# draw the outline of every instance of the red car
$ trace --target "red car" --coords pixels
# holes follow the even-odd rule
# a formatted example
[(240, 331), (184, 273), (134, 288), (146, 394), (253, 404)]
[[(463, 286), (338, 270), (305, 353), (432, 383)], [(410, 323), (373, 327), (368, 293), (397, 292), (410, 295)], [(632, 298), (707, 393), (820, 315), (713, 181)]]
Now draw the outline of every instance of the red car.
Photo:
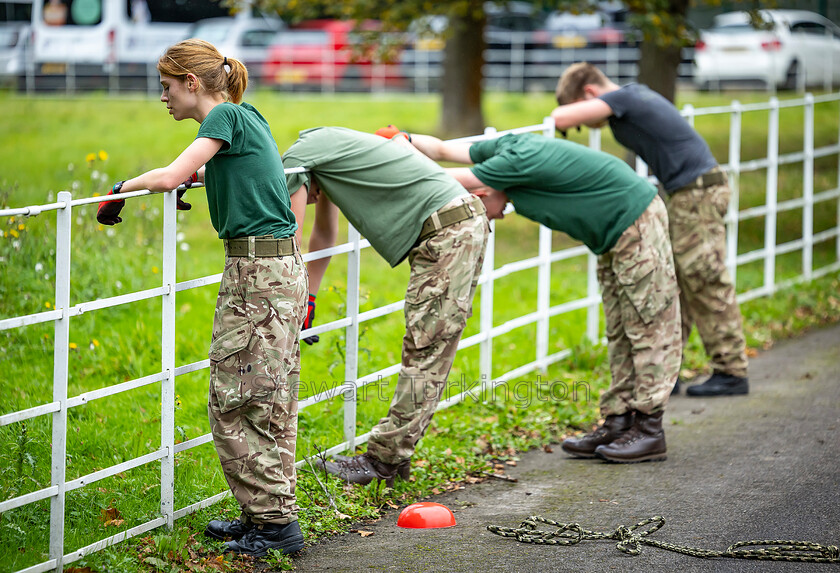
[[(399, 49), (395, 48), (392, 54), (381, 55), (383, 44), (378, 36), (380, 22), (370, 20), (357, 27), (354, 21), (322, 19), (306, 21), (278, 34), (269, 50), (264, 68), (264, 76), (267, 84), (280, 88), (292, 89), (296, 87), (317, 88), (331, 90), (375, 89), (378, 85), (391, 87), (402, 82), (396, 61)], [(366, 34), (372, 34), (375, 40), (365, 47), (363, 40), (372, 40)]]

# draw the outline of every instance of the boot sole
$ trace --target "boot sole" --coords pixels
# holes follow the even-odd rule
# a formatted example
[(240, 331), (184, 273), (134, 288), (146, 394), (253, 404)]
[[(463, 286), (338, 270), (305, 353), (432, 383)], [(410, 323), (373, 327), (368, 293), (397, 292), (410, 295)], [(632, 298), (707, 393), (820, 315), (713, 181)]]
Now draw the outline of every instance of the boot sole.
[(697, 393), (692, 393), (690, 387), (686, 392), (686, 396), (697, 397), (712, 397), (725, 396), (746, 395), (749, 393), (748, 390), (739, 391), (731, 391), (727, 390), (719, 392)]
[(290, 555), (296, 553), (304, 548), (304, 544), (302, 535), (262, 548), (261, 550), (253, 552), (231, 550), (228, 552), (244, 555), (249, 555), (255, 557), (265, 557), (271, 549), (276, 550), (285, 555)]
[(667, 455), (663, 454), (654, 454), (633, 459), (611, 458), (599, 453), (596, 456), (607, 462), (614, 463), (622, 463), (627, 464), (647, 462), (658, 462), (667, 460)]

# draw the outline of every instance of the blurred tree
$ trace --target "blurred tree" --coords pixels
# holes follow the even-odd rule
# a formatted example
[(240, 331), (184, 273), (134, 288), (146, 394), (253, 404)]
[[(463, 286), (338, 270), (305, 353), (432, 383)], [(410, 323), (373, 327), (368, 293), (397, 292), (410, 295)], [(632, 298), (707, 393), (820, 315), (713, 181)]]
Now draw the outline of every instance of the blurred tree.
[[(442, 109), (439, 133), (448, 137), (479, 133), (485, 126), (481, 104), (484, 42), (483, 31), (486, 20), (483, 0), (253, 0), (254, 6), (266, 12), (275, 12), (290, 22), (319, 17), (329, 17), (361, 21), (372, 18), (380, 20), (384, 32), (405, 32), (411, 28), (414, 33), (431, 33), (432, 16), (444, 16), (448, 24), (441, 33), (445, 40), (442, 86)], [(638, 80), (673, 101), (682, 46), (693, 45), (697, 33), (688, 23), (686, 17), (689, 7), (698, 0), (623, 0), (631, 14), (629, 22), (643, 34)], [(548, 9), (567, 10), (578, 13), (597, 10), (599, 0), (532, 0), (535, 11)], [(725, 0), (728, 6), (739, 3), (755, 7), (756, 0)], [(720, 4), (722, 0), (704, 0), (706, 4)], [(222, 0), (235, 5), (238, 0)], [(500, 5), (507, 0), (494, 0)]]

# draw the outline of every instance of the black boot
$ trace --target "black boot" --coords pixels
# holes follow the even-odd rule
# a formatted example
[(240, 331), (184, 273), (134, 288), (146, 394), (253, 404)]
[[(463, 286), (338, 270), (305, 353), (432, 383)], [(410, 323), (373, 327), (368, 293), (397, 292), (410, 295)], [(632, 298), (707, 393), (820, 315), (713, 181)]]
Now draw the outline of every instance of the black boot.
[(690, 396), (710, 396), (743, 395), (748, 394), (749, 389), (748, 384), (748, 379), (729, 375), (721, 372), (715, 372), (713, 375), (700, 385), (691, 386), (687, 388), (686, 394)]
[(596, 448), (601, 445), (608, 444), (616, 439), (631, 428), (633, 421), (633, 411), (624, 414), (607, 416), (603, 424), (597, 428), (592, 432), (577, 438), (569, 438), (563, 441), (561, 448), (567, 453), (580, 458), (594, 458)]
[[(396, 475), (405, 481), (409, 480), (411, 472), (411, 459), (409, 458), (396, 465)], [(336, 463), (349, 462), (353, 459), (354, 456), (334, 455), (333, 458)], [(320, 467), (322, 465), (316, 464)]]
[(251, 555), (255, 557), (261, 557), (266, 555), (270, 549), (274, 549), (284, 554), (293, 554), (304, 548), (303, 537), (298, 522), (294, 521), (286, 524), (268, 524), (254, 525), (237, 541), (227, 541), (225, 552)]
[(209, 522), (205, 530), (204, 534), (209, 537), (222, 541), (231, 540), (237, 540), (244, 536), (251, 526), (242, 522), (239, 519), (231, 521), (213, 520)]
[(674, 385), (670, 394), (671, 395), (679, 395), (681, 390), (682, 382), (681, 378), (678, 377)]
[(648, 461), (661, 461), (666, 459), (666, 443), (662, 423), (663, 411), (648, 416), (637, 411), (635, 413), (633, 427), (616, 440), (609, 444), (598, 446), (594, 454), (607, 461), (622, 463), (632, 463)]
[(323, 468), (329, 473), (351, 483), (366, 485), (375, 479), (384, 481), (388, 487), (392, 487), (397, 476), (406, 479), (410, 472), (410, 460), (406, 460), (398, 464), (387, 464), (376, 459), (367, 453), (350, 457), (342, 456), (334, 462), (329, 461), (325, 462), (317, 461), (316, 465)]

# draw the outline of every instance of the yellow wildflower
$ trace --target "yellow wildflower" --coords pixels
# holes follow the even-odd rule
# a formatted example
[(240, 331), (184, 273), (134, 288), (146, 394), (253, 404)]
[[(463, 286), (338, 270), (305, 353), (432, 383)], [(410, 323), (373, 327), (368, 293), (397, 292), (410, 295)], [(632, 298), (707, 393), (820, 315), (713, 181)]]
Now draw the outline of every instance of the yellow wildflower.
[(13, 229), (10, 232), (10, 233), (14, 238), (18, 238), (19, 236), (19, 234), (17, 230)]
[(46, 308), (51, 308), (52, 306), (50, 302), (48, 301), (44, 303)]
[(94, 153), (88, 153), (86, 156), (86, 161), (89, 163), (93, 163), (96, 159), (96, 154)]
[(91, 342), (94, 345), (92, 346), (98, 347), (100, 344), (98, 340), (96, 339), (92, 339)]
[(74, 350), (76, 350), (78, 347), (76, 343), (71, 342), (70, 344), (69, 342), (69, 349)]
[(153, 274), (158, 274), (159, 272), (159, 271), (158, 267), (154, 266), (153, 265), (152, 270)]
[(105, 161), (108, 159), (108, 155), (106, 151), (102, 150), (100, 150), (98, 154), (98, 156), (100, 160)]
[(18, 229), (19, 231), (23, 231), (25, 229), (25, 225), (22, 223), (18, 225)]

